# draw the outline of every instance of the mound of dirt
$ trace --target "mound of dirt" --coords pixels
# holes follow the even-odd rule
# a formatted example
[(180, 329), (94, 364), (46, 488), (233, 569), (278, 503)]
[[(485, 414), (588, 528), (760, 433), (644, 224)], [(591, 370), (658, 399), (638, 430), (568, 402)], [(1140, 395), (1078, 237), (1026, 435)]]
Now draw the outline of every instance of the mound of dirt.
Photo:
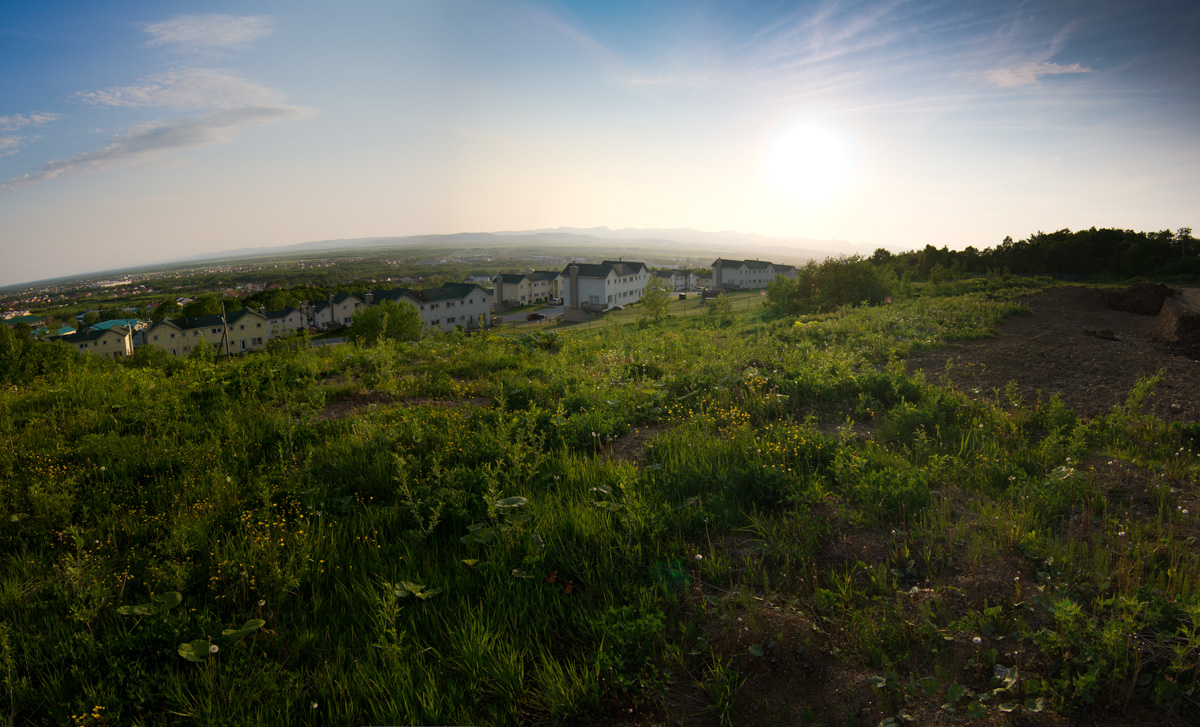
[(1179, 292), (1163, 284), (1140, 283), (1123, 291), (1105, 291), (1102, 295), (1105, 307), (1115, 310), (1149, 316), (1158, 315), (1163, 305), (1164, 301), (1178, 296)]
[(1200, 347), (1200, 307), (1188, 295), (1165, 300), (1157, 320), (1156, 338), (1177, 348)]
[(1065, 404), (1082, 417), (1098, 416), (1123, 403), (1136, 383), (1161, 371), (1163, 377), (1147, 407), (1150, 412), (1167, 420), (1200, 421), (1200, 343), (1188, 344), (1200, 329), (1200, 321), (1190, 311), (1200, 309), (1200, 290), (1184, 289), (1158, 302), (1167, 315), (1157, 318), (1109, 308), (1096, 289), (1071, 286), (1047, 289), (1024, 300), (1033, 314), (1013, 316), (1000, 325), (996, 337), (914, 355), (906, 361), (909, 371), (923, 370), (931, 380), (946, 376), (960, 390), (978, 398), (1004, 399), (1009, 382), (1015, 382), (1016, 394), (1027, 402), (1059, 395)]

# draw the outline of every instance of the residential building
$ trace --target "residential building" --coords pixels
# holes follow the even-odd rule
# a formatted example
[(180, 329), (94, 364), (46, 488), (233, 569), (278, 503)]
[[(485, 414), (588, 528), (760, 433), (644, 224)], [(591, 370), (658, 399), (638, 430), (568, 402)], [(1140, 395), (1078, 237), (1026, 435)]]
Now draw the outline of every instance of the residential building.
[(547, 302), (552, 299), (557, 299), (561, 297), (562, 277), (561, 273), (554, 271), (533, 271), (526, 276), (529, 282), (531, 299), (532, 302)]
[(278, 337), (307, 329), (307, 320), (302, 310), (290, 306), (276, 311), (267, 311), (261, 308), (259, 312), (267, 317), (272, 338)]
[(714, 288), (729, 290), (765, 288), (778, 274), (794, 280), (797, 276), (795, 267), (786, 265), (776, 265), (770, 262), (757, 260), (735, 260), (717, 259), (712, 265)]
[(691, 290), (694, 286), (694, 274), (686, 270), (671, 270), (667, 271), (654, 271), (655, 277), (661, 279), (669, 290), (678, 291), (684, 291)]
[(501, 273), (492, 278), (493, 288), (492, 294), (494, 305), (505, 308), (514, 308), (532, 302), (532, 285), (528, 275), (521, 273)]
[(493, 293), (478, 285), (463, 283), (445, 283), (439, 288), (420, 290), (400, 288), (389, 291), (375, 291), (366, 295), (373, 305), (386, 300), (415, 305), (426, 330), (449, 332), (460, 326), (469, 331), (490, 327)]
[(313, 306), (311, 317), (311, 325), (318, 330), (330, 330), (350, 324), (354, 312), (363, 308), (365, 302), (357, 296), (344, 293), (331, 295), (328, 301), (324, 301)]
[(138, 331), (148, 327), (147, 322), (134, 318), (126, 319), (114, 319), (97, 323), (89, 327), (89, 330), (105, 329), (117, 326), (121, 326), (129, 329), (132, 331)]
[(107, 358), (119, 358), (131, 356), (133, 352), (132, 330), (121, 326), (115, 326), (107, 328), (99, 329), (94, 328), (85, 332), (74, 332), (62, 336), (58, 339), (70, 345), (80, 352), (91, 353)]
[(636, 302), (641, 298), (642, 292), (651, 274), (645, 263), (619, 260), (592, 264), (572, 262), (562, 272), (563, 297), (568, 319), (578, 319), (583, 311), (597, 312)]
[(219, 314), (175, 319), (164, 319), (146, 331), (146, 344), (159, 347), (174, 355), (185, 355), (202, 343), (211, 346), (219, 353), (241, 353), (265, 348), (266, 341), (272, 337), (269, 320), (263, 313), (244, 308), (223, 318)]

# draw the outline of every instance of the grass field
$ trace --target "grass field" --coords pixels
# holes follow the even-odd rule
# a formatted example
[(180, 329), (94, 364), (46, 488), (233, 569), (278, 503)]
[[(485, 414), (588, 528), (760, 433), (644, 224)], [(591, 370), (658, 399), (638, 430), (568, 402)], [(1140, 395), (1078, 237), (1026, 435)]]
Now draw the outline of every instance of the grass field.
[[(673, 302), (668, 321), (639, 323), (637, 307), (584, 324), (534, 327), (508, 335), (443, 335), (408, 344), (284, 351), (223, 362), (180, 360), (149, 367), (77, 357), (63, 370), (0, 392), (0, 712), (9, 724), (729, 724), (1070, 723), (1117, 709), (1167, 723), (1200, 719), (1195, 690), (1200, 659), (1200, 572), (1194, 499), (1200, 427), (1146, 417), (1138, 405), (1154, 390), (1152, 379), (1130, 392), (1127, 405), (1085, 421), (1053, 399), (1023, 402), (998, 391), (983, 401), (905, 373), (901, 359), (910, 352), (990, 335), (1005, 317), (1023, 311), (1010, 290), (905, 300), (795, 319), (773, 318), (756, 293), (731, 295), (732, 315), (715, 316), (693, 299)], [(1149, 482), (1144, 496), (1126, 497), (1113, 481)]]

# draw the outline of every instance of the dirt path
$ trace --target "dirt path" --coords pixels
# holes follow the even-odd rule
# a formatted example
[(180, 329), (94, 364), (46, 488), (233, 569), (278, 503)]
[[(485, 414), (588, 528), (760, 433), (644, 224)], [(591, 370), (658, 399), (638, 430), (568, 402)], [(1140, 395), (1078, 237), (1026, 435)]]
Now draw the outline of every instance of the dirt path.
[[(1163, 376), (1148, 409), (1166, 420), (1197, 421), (1200, 415), (1200, 349), (1166, 345), (1154, 337), (1159, 328), (1157, 317), (1107, 309), (1098, 290), (1080, 287), (1052, 288), (1025, 299), (1034, 314), (1013, 316), (1002, 324), (996, 337), (912, 356), (906, 361), (909, 371), (923, 370), (930, 380), (942, 377), (950, 364), (949, 377), (957, 388), (972, 395), (989, 398), (1004, 393), (1009, 381), (1015, 381), (1021, 396), (1028, 402), (1041, 395), (1059, 394), (1066, 405), (1082, 416), (1094, 417), (1123, 402), (1137, 381), (1163, 370)], [(1183, 289), (1180, 300), (1200, 302), (1200, 289)]]

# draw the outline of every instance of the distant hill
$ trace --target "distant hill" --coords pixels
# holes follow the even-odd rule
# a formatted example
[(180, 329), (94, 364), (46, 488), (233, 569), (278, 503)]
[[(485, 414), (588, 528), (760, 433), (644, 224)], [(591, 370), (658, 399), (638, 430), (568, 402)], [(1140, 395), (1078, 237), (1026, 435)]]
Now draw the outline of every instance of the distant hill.
[(563, 228), (519, 231), (483, 232), (326, 240), (280, 246), (236, 249), (181, 259), (172, 262), (190, 262), (281, 254), (362, 249), (447, 248), (500, 248), (520, 246), (579, 247), (581, 258), (608, 255), (618, 250), (652, 249), (692, 257), (766, 258), (783, 263), (803, 263), (810, 259), (818, 259), (845, 254), (871, 255), (875, 247), (853, 244), (846, 241), (764, 236), (752, 233), (699, 231), (691, 229), (585, 228)]

